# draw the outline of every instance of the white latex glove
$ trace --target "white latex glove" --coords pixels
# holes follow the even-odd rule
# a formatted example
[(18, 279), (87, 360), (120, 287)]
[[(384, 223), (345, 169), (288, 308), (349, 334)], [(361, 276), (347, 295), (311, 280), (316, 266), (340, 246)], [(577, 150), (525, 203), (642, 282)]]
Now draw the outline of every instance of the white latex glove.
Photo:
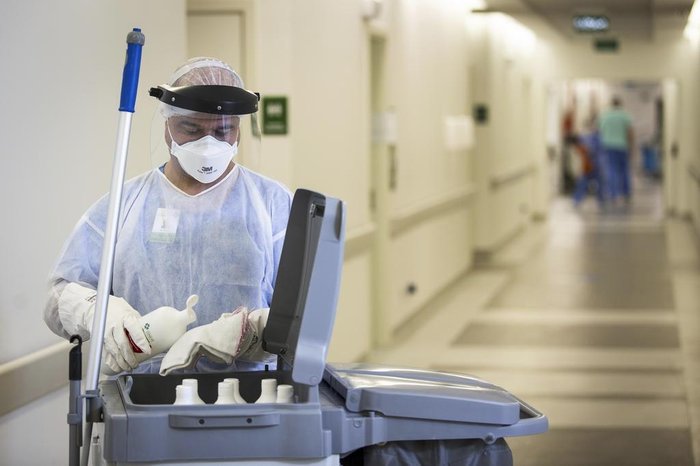
[[(104, 338), (104, 363), (103, 372), (108, 375), (114, 375), (137, 367), (138, 363), (134, 351), (150, 355), (151, 348), (139, 322), (141, 315), (128, 304), (124, 299), (109, 295), (108, 308)], [(89, 339), (92, 327), (95, 309), (96, 291), (71, 282), (64, 289), (58, 301), (59, 317), (64, 328), (70, 335), (79, 334), (83, 340)]]
[(175, 370), (193, 367), (200, 356), (204, 356), (214, 361), (229, 364), (240, 357), (247, 359), (263, 354), (262, 347), (262, 331), (267, 320), (269, 309), (259, 309), (251, 311), (244, 307), (240, 307), (230, 313), (224, 313), (214, 322), (189, 330), (171, 347), (161, 362), (160, 375), (166, 375)]

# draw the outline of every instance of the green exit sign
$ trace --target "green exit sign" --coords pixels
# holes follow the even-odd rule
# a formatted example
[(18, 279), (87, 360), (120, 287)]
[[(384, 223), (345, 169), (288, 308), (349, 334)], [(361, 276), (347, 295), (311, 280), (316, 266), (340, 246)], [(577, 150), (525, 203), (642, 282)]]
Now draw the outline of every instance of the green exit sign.
[(604, 52), (613, 53), (618, 51), (619, 47), (619, 43), (617, 39), (613, 38), (598, 38), (594, 40), (594, 49), (599, 52)]
[(278, 135), (286, 135), (288, 132), (288, 107), (287, 96), (271, 96), (262, 98), (262, 114), (263, 126), (262, 130), (263, 134)]

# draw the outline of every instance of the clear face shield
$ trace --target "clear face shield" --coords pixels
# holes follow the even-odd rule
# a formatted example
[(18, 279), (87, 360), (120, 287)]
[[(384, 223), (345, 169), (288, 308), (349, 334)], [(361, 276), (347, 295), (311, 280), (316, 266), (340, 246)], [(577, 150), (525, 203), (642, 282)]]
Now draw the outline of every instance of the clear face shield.
[(236, 86), (202, 85), (174, 87), (162, 85), (150, 90), (150, 94), (160, 101), (152, 122), (150, 155), (152, 166), (162, 167), (169, 162), (175, 164), (191, 177), (204, 184), (215, 182), (226, 170), (232, 160), (255, 166), (259, 160), (260, 133), (257, 127), (257, 119), (252, 117), (258, 109), (258, 95)]

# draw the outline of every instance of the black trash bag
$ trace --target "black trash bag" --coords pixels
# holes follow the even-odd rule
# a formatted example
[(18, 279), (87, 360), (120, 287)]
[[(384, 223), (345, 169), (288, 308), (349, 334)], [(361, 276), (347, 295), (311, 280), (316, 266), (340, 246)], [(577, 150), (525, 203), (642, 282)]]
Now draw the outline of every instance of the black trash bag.
[(368, 446), (346, 458), (340, 464), (356, 466), (513, 466), (512, 452), (504, 439), (499, 439), (490, 445), (479, 439), (459, 440), (436, 440), (402, 441), (389, 442), (381, 445)]

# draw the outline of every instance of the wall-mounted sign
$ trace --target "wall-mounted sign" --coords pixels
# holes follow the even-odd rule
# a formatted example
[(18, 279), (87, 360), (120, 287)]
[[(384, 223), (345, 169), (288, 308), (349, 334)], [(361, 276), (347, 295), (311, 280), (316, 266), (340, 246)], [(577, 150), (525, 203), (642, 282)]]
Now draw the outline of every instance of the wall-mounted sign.
[(375, 144), (379, 144), (396, 145), (398, 141), (398, 119), (395, 111), (392, 110), (373, 114), (372, 123), (372, 142)]
[(489, 110), (487, 105), (483, 104), (476, 104), (473, 110), (474, 114), (473, 117), (476, 123), (480, 125), (484, 125), (488, 123), (489, 115)]
[(575, 15), (572, 19), (573, 29), (578, 32), (600, 32), (607, 31), (610, 27), (610, 21), (608, 17), (603, 15)]
[(288, 132), (288, 109), (286, 96), (271, 96), (262, 98), (262, 115), (263, 125), (262, 130), (263, 134), (278, 135), (286, 135)]
[(612, 53), (617, 52), (619, 47), (619, 41), (615, 38), (598, 38), (594, 40), (594, 49), (599, 52), (605, 52)]

